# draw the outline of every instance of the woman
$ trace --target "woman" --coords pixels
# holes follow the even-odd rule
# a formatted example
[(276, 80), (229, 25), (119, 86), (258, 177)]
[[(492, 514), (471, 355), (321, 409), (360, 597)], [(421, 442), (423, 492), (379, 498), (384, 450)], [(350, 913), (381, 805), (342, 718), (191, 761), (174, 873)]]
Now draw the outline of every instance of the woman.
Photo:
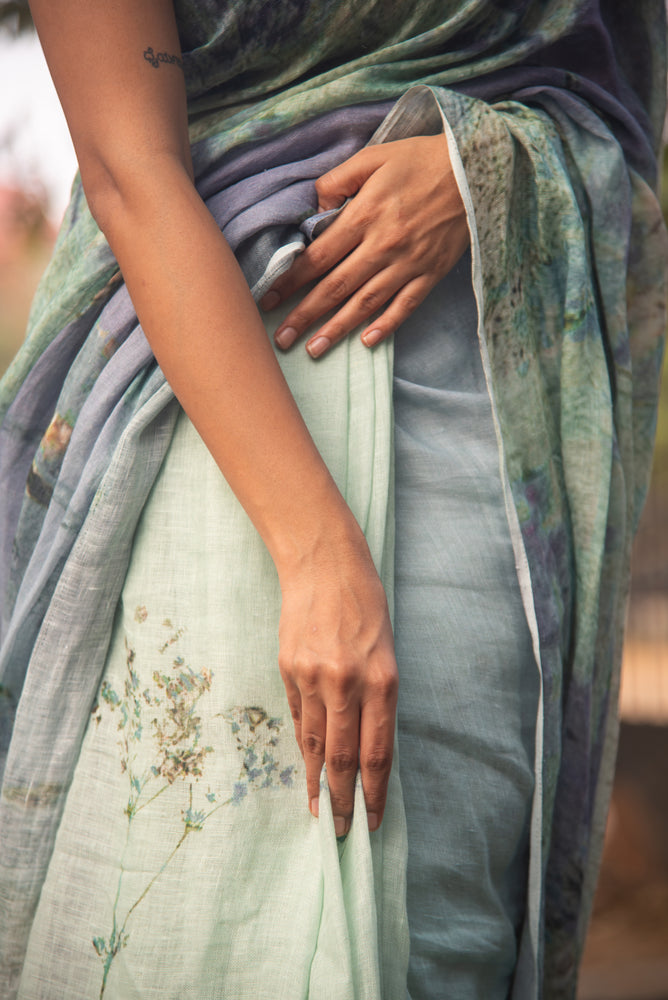
[[(661, 3), (635, 14), (578, 0), (549, 4), (248, 4), (51, 5), (38, 0), (32, 10), (76, 145), (86, 203), (77, 185), (54, 260), (34, 307), (29, 339), (3, 384), (3, 682), (6, 744), (2, 804), (2, 969), (6, 996), (405, 996), (519, 997), (571, 995), (592, 892), (614, 742), (614, 699), (630, 532), (644, 489), (651, 445), (663, 319), (663, 232), (653, 192), (663, 84), (661, 55), (649, 42), (664, 22)], [(396, 583), (396, 660), (386, 601)], [(399, 678), (399, 763), (392, 752)], [(290, 711), (303, 761), (285, 732)], [(391, 335), (400, 325), (392, 381)], [(308, 329), (307, 353), (291, 346)], [(396, 569), (391, 532), (396, 497)]]

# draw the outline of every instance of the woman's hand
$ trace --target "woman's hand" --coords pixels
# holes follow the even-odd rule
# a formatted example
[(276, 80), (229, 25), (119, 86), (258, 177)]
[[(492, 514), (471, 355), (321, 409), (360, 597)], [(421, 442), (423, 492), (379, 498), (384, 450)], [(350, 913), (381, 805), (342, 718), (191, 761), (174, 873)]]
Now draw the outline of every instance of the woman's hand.
[[(457, 262), (470, 242), (466, 216), (450, 163), (445, 135), (418, 137), (367, 147), (317, 180), (316, 185), (320, 212), (341, 206), (348, 197), (350, 201), (327, 230), (313, 241), (261, 301), (264, 309), (271, 309), (307, 283), (318, 282), (275, 332), (276, 343), (286, 350), (311, 326), (333, 310), (333, 314), (305, 345), (310, 354), (316, 358), (362, 323), (367, 324), (360, 338), (369, 347), (390, 336)], [(366, 322), (380, 312), (370, 324)]]
[(374, 831), (382, 820), (392, 759), (398, 680), (392, 633), (385, 594), (361, 534), (344, 552), (339, 544), (330, 552), (328, 542), (316, 557), (303, 558), (299, 567), (281, 580), (282, 598), (279, 663), (294, 723), (297, 740), (305, 762), (310, 810), (317, 817), (321, 768), (325, 762), (337, 837), (348, 831), (352, 814), (356, 773), (360, 767), (369, 829)]

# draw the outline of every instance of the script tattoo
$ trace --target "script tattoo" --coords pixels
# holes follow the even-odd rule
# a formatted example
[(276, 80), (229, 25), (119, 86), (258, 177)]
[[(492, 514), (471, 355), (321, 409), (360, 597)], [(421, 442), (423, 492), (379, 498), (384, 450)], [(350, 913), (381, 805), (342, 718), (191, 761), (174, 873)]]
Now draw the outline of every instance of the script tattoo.
[(177, 65), (183, 71), (183, 62), (179, 56), (165, 52), (154, 53), (153, 47), (149, 47), (143, 52), (144, 59), (157, 69), (160, 63), (173, 64)]

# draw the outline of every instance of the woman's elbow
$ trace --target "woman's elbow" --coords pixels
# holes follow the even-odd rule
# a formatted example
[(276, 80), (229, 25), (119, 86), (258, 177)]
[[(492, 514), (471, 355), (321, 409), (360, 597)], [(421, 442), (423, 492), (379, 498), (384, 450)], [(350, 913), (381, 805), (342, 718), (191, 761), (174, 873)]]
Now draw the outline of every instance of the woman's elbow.
[(125, 219), (131, 224), (140, 216), (153, 208), (161, 210), (168, 195), (170, 185), (176, 180), (192, 184), (192, 168), (179, 157), (167, 153), (145, 158), (132, 156), (113, 158), (92, 154), (80, 156), (79, 161), (82, 185), (90, 211), (101, 231), (109, 238)]
[(84, 157), (79, 155), (79, 163), (82, 186), (90, 212), (101, 231), (105, 234), (114, 217), (118, 217), (118, 213), (123, 201), (122, 191), (115, 179), (114, 174), (107, 166), (102, 158), (92, 156)]

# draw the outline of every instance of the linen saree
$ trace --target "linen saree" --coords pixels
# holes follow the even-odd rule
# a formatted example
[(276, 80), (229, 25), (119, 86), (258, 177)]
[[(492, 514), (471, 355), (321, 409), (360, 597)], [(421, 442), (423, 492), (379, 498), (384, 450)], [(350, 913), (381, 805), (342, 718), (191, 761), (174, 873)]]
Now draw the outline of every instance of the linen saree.
[[(325, 143), (340, 159), (372, 134), (387, 101), (401, 99), (375, 140), (444, 130), (469, 220), (482, 361), (493, 404), (508, 520), (513, 534), (519, 584), (540, 667), (542, 689), (530, 883), (538, 902), (526, 932), (530, 940), (525, 995), (571, 996), (593, 891), (616, 738), (615, 706), (630, 541), (648, 478), (664, 320), (665, 237), (653, 189), (664, 96), (664, 12), (661, 3), (525, 2), (307, 4), (177, 4), (188, 86), (196, 178), (258, 297), (324, 220), (308, 221), (316, 204), (305, 188), (326, 168), (321, 123), (333, 114)], [(171, 391), (151, 356), (105, 240), (96, 229), (77, 183), (54, 257), (35, 302), (27, 342), (3, 382), (2, 397), (2, 744), (0, 899), (8, 918), (0, 932), (0, 950), (9, 991), (15, 988), (28, 933), (107, 653), (115, 609), (131, 554), (134, 531), (169, 445), (177, 415)], [(282, 170), (281, 141), (295, 143), (305, 167), (294, 176)], [(371, 518), (368, 531), (378, 530), (378, 556), (382, 558), (384, 530)], [(387, 365), (385, 352), (378, 352), (375, 367)]]

